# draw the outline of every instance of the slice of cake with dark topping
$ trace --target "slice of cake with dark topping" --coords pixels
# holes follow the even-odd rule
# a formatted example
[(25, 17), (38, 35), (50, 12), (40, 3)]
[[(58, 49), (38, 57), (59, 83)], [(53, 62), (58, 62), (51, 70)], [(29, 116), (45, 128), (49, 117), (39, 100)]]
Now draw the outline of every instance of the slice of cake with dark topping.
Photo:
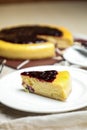
[(55, 99), (64, 101), (65, 100), (67, 99), (71, 91), (71, 77), (69, 72), (67, 71), (59, 71), (59, 72), (55, 70), (51, 70), (47, 71), (36, 71), (22, 72), (21, 75), (22, 80), (22, 84), (24, 87), (24, 88), (30, 92), (38, 94), (44, 96)]

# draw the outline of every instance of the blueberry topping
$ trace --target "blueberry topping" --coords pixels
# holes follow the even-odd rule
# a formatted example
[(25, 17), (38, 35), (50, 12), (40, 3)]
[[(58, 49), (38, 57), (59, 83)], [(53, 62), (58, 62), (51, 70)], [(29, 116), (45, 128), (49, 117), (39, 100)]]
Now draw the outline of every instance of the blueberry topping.
[(16, 44), (15, 43), (21, 44), (36, 43), (46, 42), (46, 40), (42, 38), (39, 37), (39, 35), (48, 35), (53, 36), (57, 37), (55, 36), (61, 37), (63, 35), (61, 31), (57, 29), (52, 27), (42, 26), (35, 25), (33, 26), (22, 26), (10, 28), (4, 29), (3, 28), (0, 32), (0, 40), (2, 40)]
[(24, 75), (36, 78), (40, 80), (43, 80), (48, 82), (52, 82), (56, 77), (56, 75), (59, 73), (55, 70), (52, 70), (48, 71), (42, 71), (44, 72), (40, 71), (34, 71), (26, 72), (22, 72), (21, 75)]
[(29, 92), (34, 93), (34, 89), (30, 86), (26, 85), (28, 86), (26, 88)]

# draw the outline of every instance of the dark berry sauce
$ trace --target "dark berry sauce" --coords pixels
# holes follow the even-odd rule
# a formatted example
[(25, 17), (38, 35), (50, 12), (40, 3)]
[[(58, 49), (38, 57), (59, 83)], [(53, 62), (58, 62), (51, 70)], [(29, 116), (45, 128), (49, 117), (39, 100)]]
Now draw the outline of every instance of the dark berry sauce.
[(56, 77), (56, 75), (59, 73), (55, 70), (50, 70), (52, 71), (42, 71), (44, 72), (40, 71), (36, 71), (26, 72), (22, 72), (21, 75), (29, 76), (35, 78), (40, 79), (38, 80), (43, 80), (48, 82), (52, 82)]
[(2, 29), (0, 32), (0, 39), (8, 42), (23, 44), (26, 43), (26, 44), (31, 43), (35, 43), (40, 42), (38, 43), (45, 42), (46, 42), (46, 40), (42, 38), (41, 38), (37, 35), (45, 35), (56, 36), (61, 37), (63, 35), (61, 31), (55, 28), (45, 26), (41, 26), (36, 25), (32, 26), (22, 26), (5, 29)]
[(26, 85), (28, 86), (26, 88), (29, 92), (34, 93), (34, 89), (30, 86)]

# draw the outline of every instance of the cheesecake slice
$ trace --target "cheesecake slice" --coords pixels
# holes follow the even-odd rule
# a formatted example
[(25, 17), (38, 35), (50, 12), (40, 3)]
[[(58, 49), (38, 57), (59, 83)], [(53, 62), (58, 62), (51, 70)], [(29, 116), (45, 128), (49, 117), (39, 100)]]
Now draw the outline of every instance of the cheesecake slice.
[(35, 71), (23, 72), (20, 74), (22, 79), (22, 84), (26, 91), (27, 90), (29, 92), (41, 95), (47, 97), (52, 98), (54, 99), (63, 101), (67, 99), (71, 91), (71, 80), (70, 73), (67, 71), (59, 71), (59, 72), (55, 70), (51, 70), (47, 71)]

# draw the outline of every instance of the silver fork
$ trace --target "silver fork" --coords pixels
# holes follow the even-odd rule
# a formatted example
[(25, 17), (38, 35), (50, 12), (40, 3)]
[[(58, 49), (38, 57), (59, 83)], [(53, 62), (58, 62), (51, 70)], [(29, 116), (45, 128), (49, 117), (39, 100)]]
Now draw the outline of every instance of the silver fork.
[(6, 62), (6, 59), (1, 59), (0, 62), (0, 73), (1, 73)]

